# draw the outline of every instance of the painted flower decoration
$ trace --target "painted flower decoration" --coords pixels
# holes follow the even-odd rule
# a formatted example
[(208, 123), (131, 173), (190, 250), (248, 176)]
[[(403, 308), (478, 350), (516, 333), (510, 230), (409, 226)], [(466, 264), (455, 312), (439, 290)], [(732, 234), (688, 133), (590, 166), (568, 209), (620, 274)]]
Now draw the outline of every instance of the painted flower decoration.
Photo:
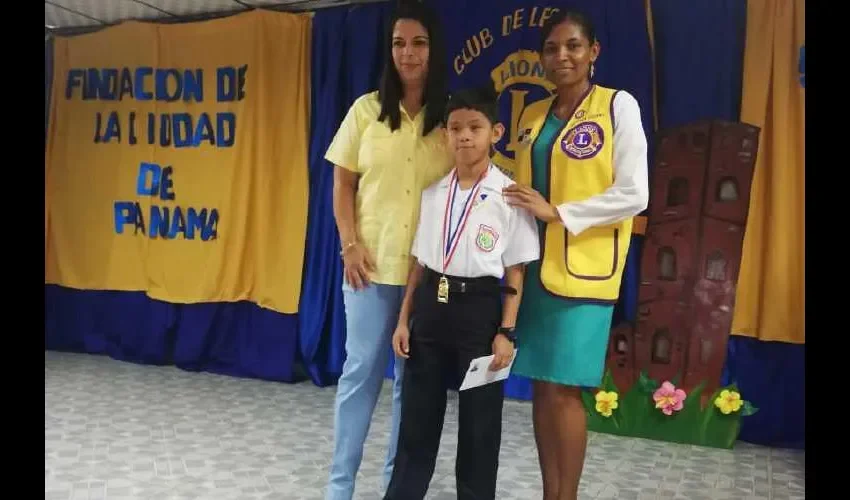
[(616, 392), (600, 391), (595, 395), (596, 404), (595, 407), (597, 412), (598, 412), (605, 417), (610, 417), (614, 409), (617, 409), (618, 405), (618, 395)]
[(675, 411), (680, 411), (683, 407), (683, 403), (686, 398), (685, 390), (677, 389), (670, 381), (666, 381), (653, 393), (653, 398), (656, 403), (656, 408), (661, 409), (665, 415), (671, 415)]
[(733, 412), (737, 412), (743, 405), (743, 401), (739, 393), (733, 390), (723, 389), (714, 402), (715, 406), (724, 414), (729, 414)]

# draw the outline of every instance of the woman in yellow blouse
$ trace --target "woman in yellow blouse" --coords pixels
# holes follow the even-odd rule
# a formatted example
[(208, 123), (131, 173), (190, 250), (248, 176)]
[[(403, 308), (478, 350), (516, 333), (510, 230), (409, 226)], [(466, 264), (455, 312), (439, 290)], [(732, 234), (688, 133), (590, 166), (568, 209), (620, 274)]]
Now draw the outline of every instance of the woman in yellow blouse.
[[(341, 255), (344, 261), (344, 297), (346, 312), (346, 359), (338, 386), (335, 405), (335, 443), (326, 500), (351, 500), (366, 438), (391, 351), (391, 338), (397, 322), (411, 261), (410, 251), (418, 220), (421, 192), (429, 185), (444, 176), (451, 168), (451, 157), (446, 148), (442, 120), (446, 99), (447, 70), (442, 39), (434, 13), (417, 2), (405, 2), (400, 5), (390, 24), (391, 31), (385, 54), (385, 66), (379, 90), (364, 95), (353, 102), (325, 157), (335, 168), (333, 197), (334, 211), (341, 242)], [(391, 432), (383, 479), (385, 489), (392, 473), (399, 424), (403, 359), (396, 357)]]

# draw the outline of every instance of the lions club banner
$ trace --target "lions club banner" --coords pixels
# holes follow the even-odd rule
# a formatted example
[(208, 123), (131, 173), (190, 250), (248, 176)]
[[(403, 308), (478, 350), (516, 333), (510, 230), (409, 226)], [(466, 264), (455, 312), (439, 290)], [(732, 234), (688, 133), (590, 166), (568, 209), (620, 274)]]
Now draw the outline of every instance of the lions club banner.
[(185, 25), (160, 25), (130, 22), (89, 35), (56, 39), (46, 169), (46, 282), (79, 289), (143, 291), (153, 298), (178, 303), (248, 300), (284, 314), (298, 312), (307, 216), (308, 177), (307, 160), (310, 17), (259, 10), (223, 19)]
[(540, 62), (541, 28), (548, 19), (560, 11), (578, 8), (592, 20), (601, 46), (600, 57), (595, 65), (594, 82), (602, 85), (626, 90), (636, 97), (642, 109), (644, 128), (650, 139), (653, 128), (652, 59), (643, 0), (627, 0), (615, 2), (582, 1), (494, 0), (483, 2), (475, 0), (438, 0), (437, 5), (446, 34), (451, 88), (480, 85), (490, 82), (499, 93), (500, 115), (506, 129), (505, 137), (497, 144), (494, 162), (508, 173), (513, 173), (515, 152), (520, 140), (516, 125), (522, 110), (531, 103), (550, 95), (556, 89), (546, 79)]
[[(644, 0), (619, 0), (613, 3), (590, 0), (571, 1), (507, 0), (437, 0), (437, 5), (446, 34), (450, 70), (450, 86), (454, 89), (491, 83), (499, 93), (500, 117), (506, 129), (504, 137), (496, 146), (493, 161), (509, 175), (513, 175), (515, 156), (520, 139), (517, 124), (522, 110), (531, 103), (550, 95), (556, 89), (545, 77), (539, 56), (542, 43), (541, 28), (548, 19), (560, 11), (578, 8), (592, 20), (602, 50), (596, 63), (593, 81), (601, 85), (628, 91), (638, 100), (642, 111), (642, 122), (650, 144), (653, 136), (653, 62)], [(621, 303), (625, 317), (635, 317), (638, 279), (638, 245), (633, 243), (625, 271)]]

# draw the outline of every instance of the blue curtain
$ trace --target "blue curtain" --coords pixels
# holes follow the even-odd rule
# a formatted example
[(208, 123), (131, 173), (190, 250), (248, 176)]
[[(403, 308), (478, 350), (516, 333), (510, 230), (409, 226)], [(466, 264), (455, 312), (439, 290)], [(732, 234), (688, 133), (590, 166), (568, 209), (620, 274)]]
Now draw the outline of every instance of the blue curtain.
[[(746, 30), (746, 0), (652, 0), (657, 69), (659, 126), (663, 128), (675, 127), (699, 120), (715, 119), (739, 121), (743, 74), (743, 59)], [(723, 383), (737, 383), (743, 394), (760, 409), (759, 413), (743, 420), (740, 436), (741, 440), (764, 445), (797, 448), (805, 448), (805, 346), (775, 342), (762, 342), (756, 339), (732, 335), (729, 340), (727, 358), (723, 376)]]
[(743, 441), (769, 446), (798, 449), (805, 449), (805, 346), (779, 342), (769, 342), (743, 336), (732, 336), (729, 341), (725, 371), (723, 379), (724, 383), (736, 382), (741, 392), (759, 409), (758, 413), (744, 419), (739, 437)]
[(333, 168), (323, 157), (349, 107), (358, 96), (377, 88), (382, 67), (381, 50), (384, 42), (385, 26), (391, 13), (391, 4), (382, 3), (350, 7), (331, 8), (318, 11), (313, 20), (312, 75), (312, 110), (310, 156), (310, 194), (305, 275), (300, 308), (300, 352), (312, 381), (321, 386), (335, 383), (341, 373), (345, 355), (345, 319), (342, 295), (342, 265), (339, 255), (340, 244), (334, 218), (332, 203)]
[(654, 28), (656, 59), (659, 126), (662, 130), (700, 120), (719, 119), (737, 121), (740, 113), (743, 72), (743, 51), (746, 27), (746, 0), (693, 0), (686, 2), (671, 0), (652, 0), (652, 12)]
[(141, 292), (124, 292), (76, 290), (48, 284), (45, 288), (45, 347), (49, 350), (69, 351), (108, 355), (118, 360), (147, 364), (173, 364), (185, 370), (206, 371), (229, 375), (287, 382), (294, 381), (297, 346), (297, 316), (282, 314), (263, 309), (251, 303), (172, 304), (151, 299)]

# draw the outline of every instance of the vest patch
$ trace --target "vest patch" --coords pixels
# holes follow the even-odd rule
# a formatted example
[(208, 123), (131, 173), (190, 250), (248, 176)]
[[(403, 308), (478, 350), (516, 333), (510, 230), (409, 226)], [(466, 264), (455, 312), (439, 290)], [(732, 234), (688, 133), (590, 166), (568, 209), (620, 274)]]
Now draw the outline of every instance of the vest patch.
[(574, 127), (566, 133), (561, 144), (562, 151), (572, 158), (579, 160), (592, 158), (598, 154), (601, 150), (604, 143), (604, 134), (602, 129), (596, 122), (584, 122)]
[[(601, 193), (608, 189), (613, 175), (613, 156), (614, 126), (611, 108), (617, 90), (594, 85), (579, 108), (570, 115), (568, 124), (559, 133), (558, 138), (539, 165), (535, 164), (532, 147), (517, 148), (517, 183), (532, 185), (534, 168), (543, 168), (551, 202), (558, 204), (585, 198), (595, 193)], [(611, 303), (618, 299), (633, 225), (632, 218), (601, 228), (593, 228), (578, 235), (570, 235), (561, 224), (548, 225), (541, 237), (540, 282), (550, 294), (567, 299), (588, 299)], [(528, 106), (517, 129), (523, 131), (531, 127), (532, 140), (538, 137), (557, 97), (553, 96)]]
[(482, 224), (479, 226), (478, 233), (476, 237), (476, 246), (483, 251), (490, 252), (494, 249), (499, 238), (499, 234), (492, 228), (486, 225)]

